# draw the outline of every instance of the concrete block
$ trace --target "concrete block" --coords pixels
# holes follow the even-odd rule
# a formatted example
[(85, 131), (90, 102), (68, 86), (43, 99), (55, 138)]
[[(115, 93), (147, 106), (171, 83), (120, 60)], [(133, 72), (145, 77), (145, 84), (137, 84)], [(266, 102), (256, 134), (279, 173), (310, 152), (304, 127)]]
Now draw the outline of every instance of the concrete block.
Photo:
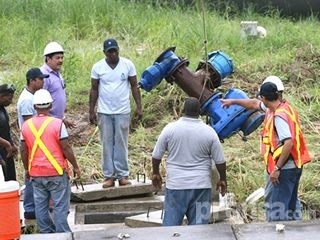
[(75, 224), (88, 224), (105, 223), (124, 222), (125, 217), (144, 213), (151, 209), (162, 209), (163, 203), (163, 197), (156, 196), (152, 196), (152, 197), (132, 198), (103, 201), (88, 203), (80, 203), (76, 204), (75, 209)]
[[(315, 239), (319, 239), (319, 231), (320, 221), (282, 221), (284, 222), (276, 221), (278, 222), (262, 223), (257, 223), (238, 225), (234, 225), (233, 228), (236, 236), (238, 240), (250, 240), (254, 239), (265, 240), (275, 239), (288, 240)], [(284, 224), (284, 230), (280, 232), (275, 229), (278, 224)]]
[(52, 234), (52, 233), (50, 234), (35, 234), (21, 235), (20, 240), (44, 240), (42, 239), (49, 240), (74, 240), (72, 233), (56, 233)]
[(161, 210), (159, 211), (153, 211), (148, 213), (144, 213), (139, 215), (127, 217), (125, 219), (125, 225), (133, 228), (150, 227), (162, 226), (163, 211)]
[(123, 197), (134, 196), (143, 196), (152, 195), (153, 189), (151, 181), (147, 181), (146, 183), (131, 181), (133, 185), (119, 186), (112, 187), (107, 189), (102, 188), (102, 183), (98, 184), (94, 184), (84, 185), (84, 191), (80, 188), (77, 189), (75, 185), (71, 189), (72, 193), (71, 197), (71, 201), (76, 202), (87, 202), (94, 201), (111, 199)]
[(240, 32), (241, 39), (245, 39), (249, 37), (257, 37), (258, 35), (257, 29), (258, 23), (257, 21), (241, 21), (240, 26), (241, 29)]
[(74, 235), (74, 239), (98, 240), (103, 239), (120, 240), (119, 236), (127, 234), (130, 238), (124, 238), (122, 239), (135, 240), (151, 240), (149, 239), (162, 240), (174, 239), (176, 238), (182, 240), (196, 240), (194, 239), (209, 240), (215, 239), (224, 240), (236, 240), (232, 231), (231, 226), (223, 224), (219, 224), (215, 225), (201, 225), (185, 226), (163, 227), (159, 227), (139, 228), (139, 230), (135, 229), (127, 228), (128, 229), (115, 228), (107, 230), (75, 232)]
[(126, 217), (137, 215), (145, 213), (145, 211), (127, 211), (125, 212), (108, 212), (94, 213), (84, 214), (84, 224), (94, 224), (113, 223), (119, 223), (124, 222)]
[[(130, 227), (144, 227), (157, 226), (161, 226), (162, 224), (163, 213), (162, 210), (161, 211), (157, 211), (151, 212), (148, 214), (144, 213), (144, 214), (128, 217), (125, 218), (125, 224)], [(211, 211), (210, 222), (213, 223), (220, 222), (230, 217), (231, 213), (231, 208), (223, 208), (216, 206), (213, 205)], [(183, 224), (187, 224), (187, 220), (185, 216), (183, 223)]]
[(91, 231), (107, 230), (114, 229), (127, 229), (131, 228), (127, 226), (126, 227), (124, 223), (110, 223), (106, 224), (79, 224), (71, 226), (71, 228), (72, 232), (76, 232)]

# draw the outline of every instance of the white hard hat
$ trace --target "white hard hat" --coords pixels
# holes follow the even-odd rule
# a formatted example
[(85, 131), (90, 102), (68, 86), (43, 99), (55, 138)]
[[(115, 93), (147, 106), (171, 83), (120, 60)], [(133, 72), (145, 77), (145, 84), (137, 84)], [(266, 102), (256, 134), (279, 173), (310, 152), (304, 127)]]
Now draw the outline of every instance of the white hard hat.
[(54, 53), (60, 52), (64, 52), (63, 48), (62, 47), (59, 43), (55, 42), (51, 42), (47, 44), (44, 50), (43, 56), (44, 56)]
[(45, 89), (40, 89), (35, 92), (33, 99), (33, 104), (37, 106), (39, 108), (47, 108), (53, 101), (53, 100), (50, 93)]
[(277, 86), (277, 90), (280, 91), (284, 91), (284, 86), (280, 78), (276, 76), (269, 76), (263, 81), (262, 85), (263, 84), (267, 82), (270, 82), (275, 84)]

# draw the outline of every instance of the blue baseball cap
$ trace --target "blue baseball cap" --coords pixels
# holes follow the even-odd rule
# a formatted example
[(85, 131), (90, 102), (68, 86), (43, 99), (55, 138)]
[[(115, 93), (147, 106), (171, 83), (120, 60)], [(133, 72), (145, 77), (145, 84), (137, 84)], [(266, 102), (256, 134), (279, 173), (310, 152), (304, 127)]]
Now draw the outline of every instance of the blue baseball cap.
[(31, 70), (30, 68), (26, 74), (26, 79), (29, 80), (37, 78), (47, 78), (50, 76), (47, 74), (43, 74), (39, 68), (31, 68)]
[(262, 84), (259, 91), (258, 95), (263, 96), (268, 96), (272, 95), (276, 93), (278, 93), (278, 91), (277, 86), (273, 83), (270, 82), (266, 82)]
[(103, 45), (104, 51), (109, 51), (111, 49), (117, 49), (118, 51), (119, 47), (117, 41), (114, 39), (110, 38), (110, 39), (105, 40)]

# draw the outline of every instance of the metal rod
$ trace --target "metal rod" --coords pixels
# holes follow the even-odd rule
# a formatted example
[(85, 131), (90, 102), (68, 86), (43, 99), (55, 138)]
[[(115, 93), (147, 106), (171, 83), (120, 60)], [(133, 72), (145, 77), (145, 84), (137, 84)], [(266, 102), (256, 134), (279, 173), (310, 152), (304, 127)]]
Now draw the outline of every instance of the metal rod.
[(205, 13), (204, 2), (205, 1), (201, 0), (202, 12), (203, 31), (204, 36), (204, 40), (205, 56), (205, 65), (206, 73), (205, 71), (206, 76), (205, 76), (203, 85), (201, 93), (199, 97), (199, 101), (200, 100), (204, 91), (208, 78), (208, 71), (209, 73), (208, 65), (208, 61), (207, 44), (207, 35), (206, 30), (205, 17)]
[(84, 187), (83, 184), (81, 180), (79, 180), (82, 190), (83, 191), (84, 191)]

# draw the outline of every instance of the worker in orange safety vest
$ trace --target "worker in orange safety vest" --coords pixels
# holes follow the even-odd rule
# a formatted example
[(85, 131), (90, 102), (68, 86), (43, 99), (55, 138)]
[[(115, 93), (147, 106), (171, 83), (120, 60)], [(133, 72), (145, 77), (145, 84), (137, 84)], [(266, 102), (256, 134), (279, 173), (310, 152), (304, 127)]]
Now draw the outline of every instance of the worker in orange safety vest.
[(288, 101), (282, 98), (284, 87), (281, 79), (276, 76), (268, 76), (261, 86), (259, 93), (260, 99), (221, 99), (223, 108), (235, 104), (239, 105), (249, 109), (256, 109), (266, 112), (263, 125), (261, 150), (266, 167), (267, 175), (265, 193), (265, 201), (266, 217), (267, 221), (294, 220), (300, 220), (302, 216), (300, 202), (298, 198), (298, 187), (304, 164), (310, 162), (310, 157), (304, 137), (301, 129), (297, 112), (292, 107)]
[[(72, 149), (68, 141), (68, 134), (65, 126), (61, 119), (55, 118), (48, 115), (53, 101), (49, 92), (43, 88), (35, 92), (33, 100), (34, 107), (38, 114), (24, 122), (21, 129), (21, 156), (27, 176), (31, 178), (33, 186), (37, 224), (41, 233), (67, 232), (71, 232), (67, 219), (69, 211), (71, 188), (70, 189), (68, 164), (67, 159), (71, 164), (76, 177), (80, 177), (80, 171)], [(49, 200), (52, 199), (54, 208), (53, 213), (53, 221), (49, 212)]]

